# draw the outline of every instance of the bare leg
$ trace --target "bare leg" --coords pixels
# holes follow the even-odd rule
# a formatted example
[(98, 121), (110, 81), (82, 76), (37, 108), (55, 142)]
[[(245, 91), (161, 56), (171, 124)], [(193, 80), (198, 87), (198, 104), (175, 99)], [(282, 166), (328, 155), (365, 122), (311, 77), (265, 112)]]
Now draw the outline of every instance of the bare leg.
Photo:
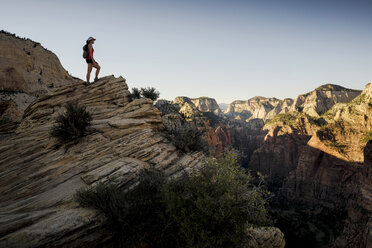
[(98, 65), (94, 66), (96, 69), (95, 80), (99, 78), (98, 77), (101, 67), (97, 64)]
[(90, 76), (93, 66), (90, 62), (88, 65), (88, 66), (86, 78), (87, 80), (87, 82), (88, 84), (90, 80)]

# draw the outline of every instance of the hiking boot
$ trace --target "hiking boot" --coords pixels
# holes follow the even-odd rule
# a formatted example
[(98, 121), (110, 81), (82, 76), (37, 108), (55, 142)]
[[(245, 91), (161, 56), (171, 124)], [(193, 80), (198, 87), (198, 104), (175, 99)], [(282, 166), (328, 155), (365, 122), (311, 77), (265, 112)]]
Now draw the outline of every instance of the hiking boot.
[(98, 81), (99, 79), (96, 77), (94, 80), (94, 82)]
[(90, 85), (90, 82), (84, 82), (85, 87), (86, 86)]

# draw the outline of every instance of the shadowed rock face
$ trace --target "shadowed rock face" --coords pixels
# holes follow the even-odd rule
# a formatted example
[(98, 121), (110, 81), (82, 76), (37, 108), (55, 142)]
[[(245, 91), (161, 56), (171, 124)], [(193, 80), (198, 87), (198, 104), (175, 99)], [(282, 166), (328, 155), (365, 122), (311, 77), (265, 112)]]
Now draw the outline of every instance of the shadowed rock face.
[[(294, 118), (275, 118), (263, 128), (269, 131), (263, 146), (254, 151), (248, 168), (268, 174), (268, 181), (277, 192), (279, 205), (292, 211), (306, 211), (306, 215), (317, 221), (323, 230), (323, 240), (319, 240), (323, 245), (339, 247), (369, 247), (371, 210), (372, 206), (370, 199), (370, 184), (369, 171), (371, 160), (369, 155), (370, 143), (366, 146), (367, 141), (371, 138), (372, 112), (371, 88), (372, 84), (368, 84), (360, 95), (348, 103), (337, 103), (323, 115), (321, 119), (316, 119), (305, 113), (294, 115)], [(337, 224), (338, 228), (334, 227), (332, 223)]]
[[(73, 199), (75, 191), (98, 182), (113, 181), (125, 188), (135, 182), (138, 170), (145, 167), (155, 167), (161, 169), (168, 175), (172, 175), (186, 168), (192, 168), (200, 163), (201, 153), (181, 154), (163, 135), (161, 131), (164, 127), (159, 111), (152, 106), (152, 100), (142, 99), (128, 102), (128, 88), (123, 78), (106, 77), (87, 87), (82, 84), (62, 87), (39, 98), (26, 109), (24, 118), (14, 133), (0, 137), (0, 226), (0, 247), (22, 247), (61, 246), (88, 247), (109, 244), (111, 235), (102, 229), (102, 219), (95, 211), (79, 208)], [(56, 148), (54, 139), (49, 134), (57, 116), (64, 111), (63, 104), (73, 100), (78, 100), (79, 104), (86, 106), (93, 118), (92, 125), (87, 134), (78, 144), (67, 147)]]
[(369, 141), (364, 150), (364, 163), (363, 167), (358, 175), (357, 181), (360, 186), (355, 198), (350, 199), (347, 208), (347, 217), (343, 231), (341, 235), (337, 239), (334, 246), (337, 247), (348, 247), (351, 243), (355, 247), (372, 247), (372, 176), (372, 141)]

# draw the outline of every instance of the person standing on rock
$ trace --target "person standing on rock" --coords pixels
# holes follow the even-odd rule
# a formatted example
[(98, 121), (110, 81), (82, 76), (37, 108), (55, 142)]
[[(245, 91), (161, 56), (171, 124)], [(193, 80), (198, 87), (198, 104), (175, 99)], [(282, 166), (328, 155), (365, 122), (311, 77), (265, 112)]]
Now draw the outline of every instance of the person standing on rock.
[(89, 37), (86, 42), (88, 47), (88, 53), (86, 59), (88, 66), (86, 78), (87, 81), (86, 82), (88, 85), (90, 82), (90, 75), (93, 68), (93, 67), (96, 68), (96, 72), (94, 81), (97, 81), (101, 66), (100, 68), (99, 64), (95, 60), (93, 56), (94, 51), (93, 46), (94, 43), (96, 39), (92, 37)]

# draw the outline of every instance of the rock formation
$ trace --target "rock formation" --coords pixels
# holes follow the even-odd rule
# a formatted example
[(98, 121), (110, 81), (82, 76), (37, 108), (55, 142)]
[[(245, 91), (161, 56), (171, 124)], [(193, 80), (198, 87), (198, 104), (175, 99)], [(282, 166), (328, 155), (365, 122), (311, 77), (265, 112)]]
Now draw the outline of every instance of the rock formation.
[(34, 42), (28, 39), (27, 40), (21, 39), (4, 32), (0, 32), (0, 91), (20, 92), (35, 96), (37, 96), (45, 93), (52, 89), (63, 85), (69, 81), (72, 81), (72, 78), (61, 65), (59, 60), (56, 55), (42, 47), (39, 43)]
[(372, 247), (372, 176), (372, 141), (369, 141), (364, 150), (364, 165), (359, 174), (357, 180), (360, 186), (355, 198), (349, 200), (347, 208), (347, 217), (342, 233), (335, 242), (335, 247), (346, 247), (350, 246), (359, 247)]
[(275, 99), (277, 98), (254, 97), (246, 101), (235, 101), (229, 104), (228, 108), (224, 113), (229, 117), (246, 121), (256, 118), (266, 121), (271, 119), (277, 115), (295, 111), (307, 114), (314, 117), (318, 117), (332, 107), (335, 103), (345, 103), (349, 102), (361, 93), (361, 91), (349, 89), (335, 85), (327, 84), (317, 88), (313, 91), (299, 96), (294, 100), (289, 98), (283, 100)]
[[(371, 138), (372, 110), (371, 90), (372, 84), (368, 84), (361, 94), (348, 103), (336, 103), (328, 110), (317, 118), (306, 113), (292, 112), (276, 116), (264, 126), (268, 132), (263, 146), (254, 151), (248, 168), (268, 174), (272, 189), (277, 191), (279, 203), (283, 206), (287, 205), (292, 210), (299, 211), (303, 210), (316, 217), (322, 215), (323, 221), (322, 226), (328, 220), (329, 229), (325, 230), (328, 236), (322, 243), (330, 245), (335, 241), (334, 236), (342, 235), (335, 242), (335, 247), (366, 247), (369, 236), (368, 221), (360, 221), (371, 218), (369, 195), (363, 193), (370, 185), (365, 175), (370, 163), (369, 155), (363, 154), (363, 150), (367, 142)], [(336, 221), (340, 226), (346, 217), (349, 224), (345, 225), (344, 230), (331, 230), (332, 221)], [(347, 211), (347, 216), (343, 215)], [(360, 234), (360, 229), (364, 235)], [(368, 151), (368, 147), (364, 149)]]
[[(235, 101), (230, 103), (226, 111), (224, 112), (227, 116), (245, 121), (246, 120), (257, 118), (264, 120), (268, 120), (268, 116), (274, 115), (280, 113), (285, 110), (287, 103), (292, 104), (292, 100), (288, 99), (283, 101), (275, 98), (270, 98), (260, 97), (256, 96), (246, 101)], [(272, 110), (274, 112), (269, 115)]]
[(247, 243), (245, 247), (248, 248), (281, 248), (285, 247), (285, 243), (283, 233), (277, 228), (271, 228), (263, 227), (261, 228), (254, 228), (248, 229), (248, 234)]
[(207, 97), (203, 97), (195, 98), (192, 99), (187, 97), (176, 97), (172, 103), (174, 104), (178, 104), (182, 106), (186, 103), (195, 106), (196, 109), (201, 112), (211, 112), (216, 114), (217, 115), (221, 115), (221, 111), (215, 99)]
[(290, 110), (297, 110), (301, 112), (306, 113), (314, 117), (318, 117), (325, 112), (331, 108), (334, 104), (339, 103), (346, 103), (352, 100), (362, 92), (360, 90), (356, 90), (348, 89), (337, 85), (327, 84), (319, 87), (313, 91), (303, 95), (298, 96)]
[[(124, 78), (106, 77), (87, 87), (82, 84), (61, 87), (40, 97), (27, 108), (20, 124), (15, 131), (0, 138), (0, 188), (2, 193), (0, 197), (0, 247), (39, 247), (43, 246), (86, 247), (102, 245), (110, 241), (110, 233), (104, 232), (101, 226), (102, 219), (95, 211), (79, 208), (73, 199), (76, 190), (98, 182), (113, 181), (124, 187), (131, 185), (136, 179), (136, 174), (139, 169), (146, 167), (154, 167), (164, 170), (167, 175), (171, 175), (186, 168), (194, 167), (200, 163), (201, 153), (182, 154), (164, 136), (161, 131), (164, 127), (160, 113), (152, 104), (152, 100), (146, 99), (127, 101), (129, 92)], [(64, 103), (77, 99), (93, 116), (92, 126), (88, 131), (88, 135), (81, 140), (79, 145), (56, 147), (56, 142), (49, 134), (57, 116), (64, 111)]]
[[(37, 97), (50, 91), (66, 84), (79, 82), (70, 76), (62, 66), (56, 55), (42, 47), (39, 43), (34, 42), (28, 39), (22, 39), (1, 30), (0, 35), (0, 101), (11, 101), (15, 103), (7, 105), (13, 109), (15, 105), (18, 112), (22, 113), (28, 106)], [(19, 118), (17, 116), (8, 116), (8, 122), (13, 125), (19, 123)]]
[[(0, 133), (0, 188), (2, 193), (0, 197), (0, 247), (112, 247), (112, 234), (104, 226), (104, 216), (92, 210), (80, 208), (74, 200), (76, 190), (102, 182), (110, 181), (126, 188), (136, 183), (138, 171), (142, 168), (154, 167), (162, 170), (166, 175), (171, 176), (185, 170), (189, 170), (200, 165), (204, 155), (200, 152), (182, 153), (169, 141), (163, 131), (164, 127), (160, 112), (150, 99), (140, 99), (129, 102), (128, 96), (130, 93), (124, 78), (110, 76), (101, 79), (90, 86), (85, 86), (81, 83), (63, 86), (40, 97), (27, 108), (20, 123), (13, 132)], [(58, 145), (56, 140), (49, 135), (58, 115), (62, 113), (66, 102), (76, 100), (88, 110), (93, 116), (92, 126), (88, 129), (88, 133), (78, 144)], [(247, 242), (281, 248), (285, 245), (283, 234), (277, 228), (268, 228), (260, 230), (251, 230), (247, 238)]]

